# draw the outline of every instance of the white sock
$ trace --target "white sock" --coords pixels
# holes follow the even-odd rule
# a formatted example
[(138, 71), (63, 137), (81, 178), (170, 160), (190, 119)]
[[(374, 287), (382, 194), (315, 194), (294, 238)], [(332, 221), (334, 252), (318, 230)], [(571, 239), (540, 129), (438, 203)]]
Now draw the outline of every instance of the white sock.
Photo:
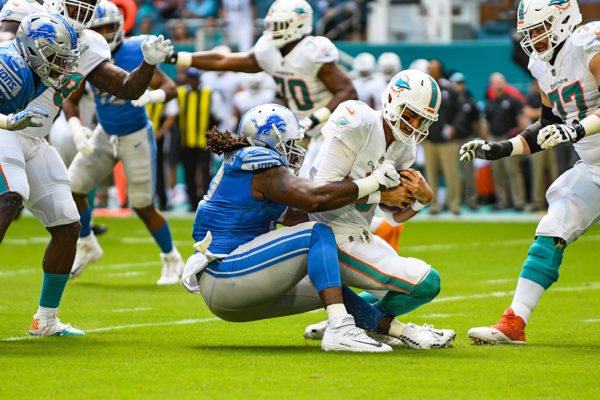
[(511, 306), (515, 314), (523, 319), (526, 325), (530, 316), (545, 291), (543, 287), (537, 283), (528, 279), (523, 278), (519, 278), (515, 294)]
[(38, 309), (36, 315), (38, 318), (41, 317), (52, 317), (56, 315), (58, 308), (48, 308), (40, 306), (38, 306)]
[(328, 320), (331, 320), (333, 317), (341, 315), (347, 315), (348, 313), (344, 304), (342, 303), (335, 303), (337, 304), (332, 304), (326, 307), (326, 311), (328, 316)]
[(401, 336), (404, 330), (405, 326), (405, 324), (401, 322), (394, 318), (391, 323), (388, 333), (389, 336), (397, 337)]

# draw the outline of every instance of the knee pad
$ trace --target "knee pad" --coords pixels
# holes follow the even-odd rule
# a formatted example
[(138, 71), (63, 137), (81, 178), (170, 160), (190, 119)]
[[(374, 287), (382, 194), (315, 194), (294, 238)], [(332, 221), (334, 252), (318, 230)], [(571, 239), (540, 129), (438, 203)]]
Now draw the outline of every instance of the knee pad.
[(439, 294), (441, 287), (441, 278), (438, 272), (432, 267), (429, 273), (424, 280), (415, 287), (411, 294), (414, 297), (422, 300), (423, 304), (431, 301)]
[(562, 239), (557, 242), (553, 237), (538, 236), (529, 249), (527, 258), (523, 265), (520, 277), (530, 280), (537, 283), (547, 290), (552, 284), (558, 280), (559, 276), (558, 272), (566, 245)]

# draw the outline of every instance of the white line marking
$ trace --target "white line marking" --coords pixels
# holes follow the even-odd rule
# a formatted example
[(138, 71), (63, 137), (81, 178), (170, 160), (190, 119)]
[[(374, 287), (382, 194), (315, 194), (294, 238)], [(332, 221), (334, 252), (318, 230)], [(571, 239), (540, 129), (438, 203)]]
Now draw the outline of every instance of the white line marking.
[(131, 271), (129, 272), (112, 273), (104, 275), (107, 277), (128, 277), (139, 276), (144, 275), (144, 272), (137, 272)]
[[(126, 244), (154, 244), (155, 240), (151, 237), (124, 237), (117, 241)], [(173, 244), (177, 246), (188, 246), (191, 248), (194, 243), (190, 240), (173, 240)]]
[[(210, 322), (215, 321), (220, 319), (213, 316), (213, 318), (195, 319), (188, 319), (176, 321), (160, 322), (145, 323), (137, 324), (132, 324), (91, 329), (84, 330), (84, 332), (89, 333), (101, 332), (125, 329), (131, 328), (135, 328), (157, 326), (185, 325), (193, 324)], [(8, 337), (10, 338), (1, 339), (1, 341), (17, 341), (31, 339), (40, 339), (40, 337), (34, 336), (28, 335), (30, 336)]]
[(587, 320), (583, 320), (580, 322), (595, 323), (600, 322), (600, 319), (585, 319)]
[[(476, 294), (459, 296), (445, 297), (434, 299), (433, 302), (443, 302), (456, 301), (470, 299), (475, 299), (495, 297), (503, 297), (513, 295), (515, 291), (505, 291), (501, 292), (493, 292), (485, 294)], [(552, 288), (551, 291), (567, 292), (589, 290), (600, 290), (600, 282), (594, 282), (584, 286), (572, 287), (560, 287)]]
[[(142, 268), (147, 267), (158, 266), (162, 264), (160, 261), (150, 261), (146, 262), (131, 263), (115, 264), (110, 264), (100, 265), (91, 264), (93, 269), (114, 270), (127, 269)], [(0, 277), (20, 275), (34, 273), (42, 272), (41, 265), (40, 268), (30, 268), (11, 271), (0, 271)]]
[(50, 236), (38, 236), (40, 237), (20, 238), (7, 238), (3, 241), (8, 244), (15, 245), (23, 246), (33, 244), (47, 244), (50, 240)]
[(121, 313), (122, 312), (127, 312), (146, 311), (152, 310), (155, 308), (145, 307), (140, 307), (136, 308), (132, 308), (116, 309), (110, 310), (113, 312)]
[(464, 314), (427, 314), (425, 315), (419, 316), (419, 318), (446, 318), (460, 316)]
[(483, 281), (486, 283), (491, 284), (500, 284), (505, 283), (516, 282), (517, 280), (517, 278), (506, 278), (504, 279), (497, 279)]

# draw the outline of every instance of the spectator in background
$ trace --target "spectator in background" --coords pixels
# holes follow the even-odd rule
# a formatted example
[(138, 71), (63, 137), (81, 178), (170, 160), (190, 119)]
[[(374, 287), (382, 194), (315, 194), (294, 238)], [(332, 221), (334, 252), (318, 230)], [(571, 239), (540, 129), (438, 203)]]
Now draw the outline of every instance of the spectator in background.
[(439, 84), (441, 91), (442, 101), (439, 113), (438, 121), (432, 124), (429, 130), (429, 134), (423, 142), (425, 155), (425, 172), (434, 194), (433, 198), (429, 206), (431, 214), (437, 214), (442, 210), (439, 201), (439, 176), (440, 170), (444, 177), (447, 190), (446, 203), (449, 210), (456, 215), (460, 215), (460, 197), (458, 167), (456, 156), (459, 150), (459, 143), (455, 138), (454, 120), (457, 114), (457, 94), (448, 80), (443, 77), (443, 63), (438, 60), (430, 60), (429, 65), (429, 73)]
[[(501, 73), (493, 73), (490, 78), (490, 86), (495, 98), (488, 100), (485, 113), (487, 123), (482, 128), (482, 139), (490, 141), (495, 141), (509, 140), (509, 131), (520, 131), (525, 128), (522, 102), (505, 91), (507, 84), (505, 78)], [(500, 160), (492, 161), (491, 165), (495, 188), (496, 202), (494, 209), (502, 210), (508, 208), (511, 203), (508, 195), (512, 196), (512, 204), (516, 211), (524, 211), (525, 201), (525, 192), (523, 178), (519, 164), (520, 158), (505, 158)]]
[[(178, 125), (181, 137), (181, 159), (183, 163), (187, 193), (190, 205), (189, 211), (194, 212), (202, 195), (207, 193), (211, 178), (211, 153), (204, 149), (206, 142), (205, 133), (218, 123), (220, 119), (220, 113), (223, 107), (223, 102), (219, 94), (206, 87), (200, 86), (200, 70), (191, 67), (186, 70), (186, 83), (178, 87), (177, 96), (179, 114)], [(199, 182), (196, 182), (199, 174)]]
[(159, 30), (155, 28), (153, 18), (149, 16), (145, 16), (140, 22), (139, 27), (139, 33), (142, 35), (157, 35), (161, 34)]
[(193, 41), (193, 39), (189, 34), (187, 26), (184, 20), (180, 20), (173, 28), (173, 30), (172, 41), (181, 43), (184, 42), (189, 42)]
[(209, 18), (209, 17), (213, 18), (218, 16), (218, 4), (216, 0), (190, 0), (185, 3), (186, 10), (184, 10), (184, 17)]
[[(465, 76), (461, 72), (456, 72), (450, 78), (457, 93), (457, 112), (454, 125), (455, 131), (454, 137), (457, 139), (459, 146), (473, 139), (475, 131), (479, 131), (479, 111), (475, 100), (467, 89)], [(478, 198), (475, 180), (475, 168), (473, 163), (459, 163), (459, 169), (463, 179), (463, 184), (465, 204), (472, 210), (478, 209)]]
[[(531, 155), (533, 171), (532, 196), (533, 211), (547, 210), (547, 205), (545, 199), (545, 193), (550, 183), (554, 181), (558, 176), (558, 170), (555, 153), (555, 149), (550, 149), (549, 151), (537, 152)], [(541, 117), (542, 103), (538, 82), (534, 79), (531, 83), (529, 92), (523, 112), (524, 116), (527, 120), (527, 126), (535, 122)]]

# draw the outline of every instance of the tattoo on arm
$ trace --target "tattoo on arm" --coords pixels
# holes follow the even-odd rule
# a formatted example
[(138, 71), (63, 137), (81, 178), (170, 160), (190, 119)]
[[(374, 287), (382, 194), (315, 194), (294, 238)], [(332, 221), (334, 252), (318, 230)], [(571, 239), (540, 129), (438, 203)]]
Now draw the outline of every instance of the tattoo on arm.
[(108, 61), (102, 61), (87, 77), (88, 81), (97, 88), (123, 99), (130, 100), (139, 98), (145, 91), (148, 87), (152, 79), (154, 73), (155, 67), (143, 62), (133, 72), (128, 72)]

